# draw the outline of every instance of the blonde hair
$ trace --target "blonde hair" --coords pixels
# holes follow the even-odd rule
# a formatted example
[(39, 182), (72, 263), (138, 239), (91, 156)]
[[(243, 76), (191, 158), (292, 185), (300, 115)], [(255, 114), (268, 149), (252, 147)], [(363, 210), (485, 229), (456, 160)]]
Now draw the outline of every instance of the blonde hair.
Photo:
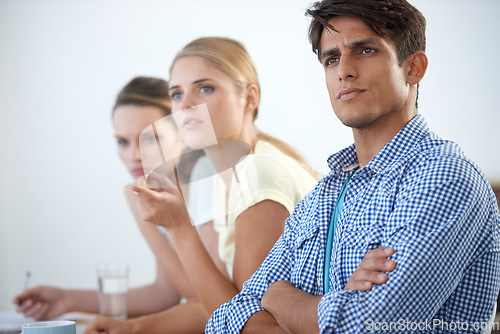
[[(258, 105), (260, 101), (260, 87), (257, 72), (249, 54), (243, 45), (239, 42), (230, 38), (218, 37), (205, 37), (194, 40), (186, 45), (175, 57), (170, 68), (170, 74), (176, 61), (181, 58), (191, 56), (195, 56), (200, 57), (209, 62), (216, 68), (231, 78), (235, 85), (242, 90), (251, 85), (257, 86), (259, 100), (253, 114), (254, 122), (258, 115)], [(261, 131), (256, 129), (257, 138), (270, 143), (295, 160), (314, 177), (318, 177), (317, 173), (308, 165), (306, 161), (293, 147), (278, 139)]]

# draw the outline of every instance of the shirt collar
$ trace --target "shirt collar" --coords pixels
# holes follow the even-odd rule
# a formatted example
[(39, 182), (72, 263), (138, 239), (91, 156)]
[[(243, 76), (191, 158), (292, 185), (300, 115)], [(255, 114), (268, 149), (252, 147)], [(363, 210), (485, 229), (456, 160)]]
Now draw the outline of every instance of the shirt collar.
[(353, 144), (348, 147), (330, 156), (327, 161), (332, 173), (337, 174), (343, 171), (349, 170), (354, 167), (358, 165), (358, 161), (354, 144)]
[[(398, 160), (411, 149), (414, 145), (422, 140), (429, 133), (429, 129), (425, 120), (422, 115), (417, 115), (402, 129), (391, 140), (365, 167), (376, 173), (381, 172), (390, 167), (394, 162)], [(342, 171), (346, 172), (355, 168), (358, 164), (355, 147), (354, 144), (328, 157), (328, 164), (334, 174), (340, 173)]]

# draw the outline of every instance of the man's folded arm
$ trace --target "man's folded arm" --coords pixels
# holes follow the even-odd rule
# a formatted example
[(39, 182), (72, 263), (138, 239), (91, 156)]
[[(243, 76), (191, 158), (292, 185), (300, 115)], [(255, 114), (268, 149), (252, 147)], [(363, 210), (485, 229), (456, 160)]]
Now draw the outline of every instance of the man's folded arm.
[(278, 240), (262, 264), (249, 280), (244, 283), (242, 291), (232, 299), (221, 306), (213, 313), (206, 327), (206, 333), (240, 333), (243, 327), (251, 316), (255, 314), (256, 316), (250, 324), (245, 328), (245, 332), (252, 333), (252, 328), (262, 328), (259, 326), (268, 326), (275, 327), (272, 316), (264, 310), (261, 304), (261, 300), (264, 293), (269, 285), (279, 280), (289, 280), (291, 269), (291, 263), (290, 258), (292, 255), (288, 246), (285, 240), (285, 235), (282, 235)]
[[(498, 222), (491, 216), (491, 212), (488, 188), (485, 182), (475, 170), (464, 161), (457, 159), (455, 163), (466, 169), (470, 173), (454, 174), (455, 166), (451, 166), (448, 171), (442, 171), (444, 167), (437, 162), (426, 167), (422, 174), (439, 167), (443, 175), (449, 172), (448, 176), (433, 184), (426, 184), (424, 178), (403, 196), (404, 200), (396, 204), (386, 226), (399, 226), (382, 246), (393, 247), (397, 252), (391, 257), (397, 264), (397, 269), (390, 274), (386, 284), (378, 285), (368, 292), (344, 291), (334, 291), (323, 296), (318, 306), (319, 327), (321, 333), (349, 333), (376, 330), (375, 325), (392, 325), (424, 324), (434, 317), (452, 294), (465, 276), (476, 281), (474, 290), (484, 294), (480, 303), (471, 308), (460, 307), (463, 311), (455, 311), (456, 321), (487, 321), (495, 300), (493, 294), (488, 296), (489, 284), (499, 284), (495, 274), (500, 270), (498, 249), (494, 248), (493, 229), (498, 229)], [(464, 299), (460, 302), (469, 305), (472, 301)], [(489, 262), (490, 266), (480, 265), (484, 261)]]

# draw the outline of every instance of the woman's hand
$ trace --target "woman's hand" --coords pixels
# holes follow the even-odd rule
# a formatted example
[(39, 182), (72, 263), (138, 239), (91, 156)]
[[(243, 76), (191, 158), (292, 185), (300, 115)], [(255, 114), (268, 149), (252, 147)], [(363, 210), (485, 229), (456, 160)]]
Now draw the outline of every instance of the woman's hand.
[(27, 317), (31, 317), (37, 320), (46, 320), (54, 318), (70, 311), (68, 305), (67, 295), (63, 289), (46, 286), (39, 286), (27, 290), (15, 297), (13, 301), (14, 304), (18, 305), (16, 311), (22, 313)]
[[(147, 183), (145, 177), (140, 178), (137, 185), (131, 185), (130, 189), (135, 192), (138, 197), (138, 208), (143, 220), (150, 223), (167, 228), (191, 226), (191, 222), (184, 199), (179, 189), (165, 176), (152, 171), (148, 177)], [(156, 186), (155, 188), (151, 188), (146, 184), (153, 181)]]
[(104, 333), (109, 334), (132, 334), (135, 332), (132, 325), (129, 321), (124, 321), (116, 320), (112, 318), (103, 316), (97, 316), (86, 328), (83, 333), (86, 334)]

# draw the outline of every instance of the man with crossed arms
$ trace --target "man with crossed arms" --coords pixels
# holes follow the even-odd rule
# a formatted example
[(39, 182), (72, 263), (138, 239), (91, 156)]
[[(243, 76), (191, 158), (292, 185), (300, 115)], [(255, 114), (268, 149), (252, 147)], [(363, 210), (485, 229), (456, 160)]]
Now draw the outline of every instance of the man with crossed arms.
[[(428, 61), (425, 52), (425, 17), (405, 0), (322, 0), (307, 11), (313, 17), (310, 29), (311, 44), (325, 70), (327, 86), (334, 112), (343, 124), (352, 128), (355, 144), (329, 157), (331, 171), (297, 207), (287, 221), (285, 231), (257, 272), (245, 283), (242, 292), (214, 312), (206, 328), (206, 333), (275, 333), (282, 332), (305, 333), (348, 333), (377, 331), (376, 324), (401, 324), (388, 330), (408, 332), (416, 328), (420, 331), (450, 332), (443, 324), (461, 324), (462, 331), (479, 332), (477, 323), (487, 323), (493, 314), (500, 285), (500, 215), (495, 197), (486, 179), (475, 163), (469, 160), (455, 143), (441, 139), (429, 130), (417, 107), (418, 85), (426, 71)], [(377, 269), (388, 265), (378, 284), (369, 265), (364, 271), (356, 267), (369, 257)], [(366, 291), (350, 290), (347, 285), (351, 275), (367, 285)], [(395, 270), (388, 257), (397, 264)]]

